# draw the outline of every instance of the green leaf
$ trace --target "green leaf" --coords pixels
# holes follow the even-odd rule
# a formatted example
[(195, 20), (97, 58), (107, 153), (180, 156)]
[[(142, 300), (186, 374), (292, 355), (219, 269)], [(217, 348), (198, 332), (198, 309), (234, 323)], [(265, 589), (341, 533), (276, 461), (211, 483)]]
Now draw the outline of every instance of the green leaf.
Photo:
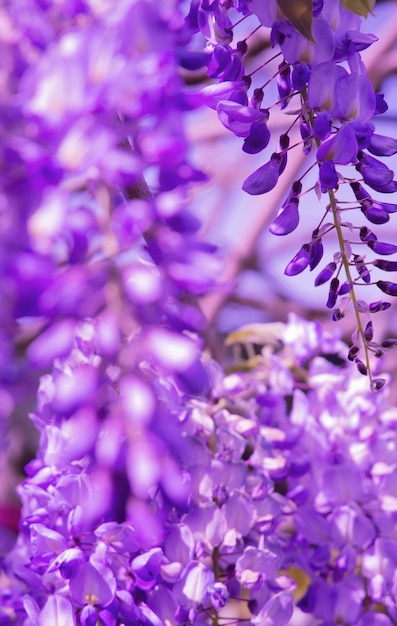
[(346, 8), (350, 11), (358, 15), (362, 16), (366, 18), (368, 17), (368, 13), (373, 13), (373, 9), (375, 5), (375, 0), (340, 0), (341, 5)]
[[(312, 0), (277, 0), (277, 4), (285, 16), (300, 33), (307, 39), (314, 43), (315, 43), (312, 33)], [(360, 1), (367, 1), (365, 0), (357, 0)]]

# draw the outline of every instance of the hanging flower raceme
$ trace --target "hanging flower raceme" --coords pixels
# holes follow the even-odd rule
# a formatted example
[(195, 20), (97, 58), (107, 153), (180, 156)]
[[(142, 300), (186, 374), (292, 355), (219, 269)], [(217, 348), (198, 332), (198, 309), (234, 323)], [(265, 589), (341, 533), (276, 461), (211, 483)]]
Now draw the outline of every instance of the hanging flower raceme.
[[(362, 188), (358, 173), (365, 185), (380, 193), (393, 193), (396, 189), (393, 171), (376, 157), (389, 157), (397, 152), (396, 140), (376, 133), (374, 118), (388, 110), (383, 96), (375, 93), (359, 54), (377, 40), (377, 36), (360, 32), (363, 19), (371, 9), (367, 2), (360, 3), (302, 2), (292, 3), (276, 0), (265, 3), (252, 0), (249, 4), (237, 4), (235, 9), (245, 15), (250, 12), (252, 21), (255, 17), (261, 25), (233, 43), (234, 27), (229, 25), (228, 55), (223, 47), (221, 53), (213, 39), (214, 29), (209, 38), (205, 28), (201, 30), (208, 43), (207, 48), (215, 63), (218, 56), (225, 59), (216, 76), (227, 97), (218, 104), (218, 113), (223, 124), (237, 135), (244, 137), (243, 150), (249, 154), (258, 154), (267, 147), (271, 139), (272, 110), (276, 105), (290, 115), (286, 119), (286, 130), (280, 135), (280, 150), (271, 154), (243, 183), (243, 190), (252, 195), (263, 195), (275, 188), (285, 167), (290, 147), (289, 137), (294, 124), (299, 125), (303, 155), (313, 154), (315, 147), (318, 172), (317, 192), (328, 196), (328, 208), (333, 224), (325, 233), (336, 231), (340, 248), (340, 265), (338, 273), (343, 272), (349, 287), (347, 293), (334, 283), (326, 305), (335, 307), (340, 296), (346, 297), (334, 316), (339, 318), (349, 302), (358, 303), (350, 267), (356, 267), (361, 281), (368, 282), (369, 273), (355, 261), (347, 225), (337, 201), (336, 193), (340, 185), (349, 182), (363, 214), (368, 221), (381, 225), (389, 220), (395, 206), (371, 198)], [(295, 184), (269, 228), (274, 235), (288, 235), (299, 226), (299, 211), (306, 210), (299, 198), (305, 192), (304, 175)], [(267, 77), (266, 62), (253, 70), (250, 63), (250, 38), (260, 27), (271, 28), (270, 41), (276, 53), (269, 61), (270, 65), (278, 56), (277, 69), (271, 77)], [(314, 236), (312, 241), (304, 244), (286, 268), (286, 275), (296, 275), (307, 267), (314, 268), (321, 257), (322, 237)], [(234, 76), (228, 73), (233, 55), (238, 55), (246, 75), (241, 70)], [(275, 78), (277, 82), (278, 101), (269, 101), (266, 87)], [(362, 334), (366, 366), (368, 372), (370, 347)], [(357, 326), (363, 327), (359, 317), (364, 310), (354, 304)], [(211, 7), (214, 23), (220, 6), (213, 2)], [(355, 169), (353, 175), (346, 174), (348, 165)], [(317, 229), (321, 228), (324, 216), (320, 215)], [(224, 46), (221, 33), (218, 45)], [(238, 86), (245, 82), (244, 91)], [(244, 57), (238, 52), (244, 48)], [(301, 191), (296, 192), (298, 183)]]

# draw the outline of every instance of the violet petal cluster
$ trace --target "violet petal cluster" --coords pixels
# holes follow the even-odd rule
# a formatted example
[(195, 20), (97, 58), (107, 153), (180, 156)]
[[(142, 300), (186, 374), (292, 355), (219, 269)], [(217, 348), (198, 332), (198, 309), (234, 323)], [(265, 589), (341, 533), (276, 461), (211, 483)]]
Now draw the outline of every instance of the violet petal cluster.
[[(342, 319), (350, 303), (355, 313), (359, 341), (354, 344), (362, 349), (370, 384), (374, 388), (370, 358), (384, 352), (376, 341), (367, 341), (363, 331), (366, 322), (360, 318), (372, 316), (372, 306), (357, 295), (357, 288), (371, 282), (390, 297), (397, 294), (396, 282), (372, 279), (372, 268), (393, 272), (390, 263), (371, 259), (364, 266), (365, 254), (357, 260), (352, 232), (366, 226), (356, 222), (357, 210), (371, 223), (381, 225), (387, 223), (396, 209), (395, 205), (372, 198), (372, 190), (384, 194), (394, 193), (397, 189), (393, 171), (379, 157), (393, 156), (397, 150), (396, 139), (376, 133), (376, 118), (387, 110), (383, 95), (376, 94), (366, 72), (360, 53), (378, 40), (375, 35), (361, 32), (364, 17), (371, 8), (367, 2), (355, 3), (332, 1), (289, 3), (278, 0), (266, 2), (252, 0), (247, 3), (214, 2), (208, 8), (205, 2), (199, 1), (197, 27), (206, 40), (211, 67), (221, 45), (226, 62), (218, 64), (216, 74), (209, 72), (209, 76), (218, 80), (218, 86), (204, 87), (203, 94), (212, 96), (209, 105), (216, 108), (220, 122), (238, 137), (244, 138), (243, 151), (251, 155), (264, 151), (264, 162), (242, 184), (243, 190), (252, 195), (263, 195), (275, 188), (285, 168), (291, 147), (290, 138), (298, 125), (300, 130), (300, 149), (311, 165), (305, 173), (296, 181), (270, 227), (270, 232), (279, 236), (288, 235), (299, 227), (301, 211), (307, 209), (299, 198), (307, 192), (301, 184), (306, 174), (316, 163), (318, 174), (315, 190), (318, 196), (327, 198), (326, 210), (321, 209), (310, 241), (306, 242), (286, 267), (285, 273), (290, 276), (315, 268), (323, 251), (322, 240), (329, 232), (336, 235), (338, 249), (333, 260), (324, 267), (314, 281), (316, 286), (324, 284), (337, 272), (328, 294), (327, 307), (333, 309), (333, 320)], [(252, 37), (270, 28), (270, 43), (276, 54), (255, 68), (249, 53)], [(267, 150), (271, 133), (269, 127), (275, 106), (286, 112), (285, 129), (281, 131), (278, 150)], [(348, 208), (338, 201), (337, 193), (343, 185), (351, 185), (355, 199)], [(272, 75), (272, 62), (278, 58), (278, 70), (269, 78), (268, 64)], [(277, 82), (277, 100), (269, 86), (274, 78)], [(238, 71), (231, 71), (232, 60), (239, 56)], [(351, 209), (353, 217), (347, 220), (344, 210)], [(229, 15), (244, 15), (231, 23)], [(245, 19), (249, 25), (242, 30)], [(341, 274), (345, 275), (345, 280), (338, 280)]]
[[(320, 224), (286, 268), (290, 276), (321, 264), (324, 251), (322, 240), (331, 228), (343, 233), (335, 194), (340, 183), (349, 181), (360, 211), (370, 223), (386, 223), (396, 206), (372, 199), (365, 186), (383, 194), (396, 190), (392, 171), (379, 158), (393, 155), (397, 143), (374, 132), (373, 116), (385, 111), (385, 102), (374, 94), (358, 54), (375, 39), (360, 32), (360, 17), (332, 2), (313, 2), (309, 37), (283, 14), (279, 2), (192, 2), (186, 16), (185, 4), (122, 0), (117, 4), (93, 0), (52, 3), (16, 0), (2, 12), (0, 87), (1, 125), (1, 255), (0, 376), (1, 418), (11, 413), (23, 382), (39, 376), (35, 407), (29, 415), (39, 435), (38, 450), (17, 490), (23, 510), (14, 540), (1, 529), (0, 624), (18, 626), (219, 625), (237, 621), (248, 625), (283, 626), (306, 617), (312, 625), (391, 626), (397, 622), (396, 475), (396, 412), (387, 403), (386, 378), (371, 378), (371, 390), (358, 373), (368, 373), (368, 349), (383, 354), (396, 340), (375, 344), (371, 319), (362, 328), (366, 360), (359, 358), (360, 345), (347, 346), (319, 325), (291, 315), (287, 325), (243, 330), (227, 338), (226, 345), (241, 344), (252, 358), (232, 361), (228, 372), (203, 349), (205, 323), (197, 299), (215, 287), (220, 265), (216, 247), (201, 239), (200, 222), (188, 209), (191, 186), (206, 179), (194, 162), (182, 122), (189, 111), (206, 104), (215, 108), (223, 125), (243, 140), (246, 154), (258, 154), (270, 144), (269, 109), (262, 106), (266, 87), (244, 70), (249, 51), (248, 38), (233, 45), (233, 14), (254, 15), (282, 54), (276, 81), (282, 110), (298, 95), (300, 106), (297, 115), (305, 154), (316, 153), (319, 193), (328, 193), (334, 224)], [(348, 252), (347, 239), (341, 250), (319, 270), (315, 284), (330, 284), (327, 306), (334, 308), (339, 297), (348, 294), (357, 308), (352, 284), (369, 281), (371, 268), (394, 272), (396, 262)], [(275, 187), (287, 164), (290, 141), (289, 131), (281, 133), (277, 150), (243, 184), (247, 193), (262, 194)], [(295, 182), (271, 228), (275, 235), (288, 234), (298, 227), (302, 180)], [(360, 241), (378, 256), (394, 254), (394, 244), (380, 241), (368, 226), (359, 226)], [(193, 92), (183, 83), (182, 72), (205, 68), (218, 83)], [(397, 295), (396, 283), (379, 279), (376, 286), (387, 295)], [(353, 165), (361, 178), (342, 180), (339, 166)], [(360, 309), (369, 315), (386, 309), (387, 303), (380, 300)], [(205, 49), (194, 48), (199, 37), (205, 38)], [(338, 280), (343, 265), (347, 281)]]

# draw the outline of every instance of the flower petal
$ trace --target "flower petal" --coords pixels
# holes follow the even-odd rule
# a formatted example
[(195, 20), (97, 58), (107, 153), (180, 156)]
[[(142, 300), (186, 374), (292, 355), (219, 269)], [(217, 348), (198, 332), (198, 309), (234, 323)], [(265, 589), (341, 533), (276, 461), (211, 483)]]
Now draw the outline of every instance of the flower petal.
[(259, 168), (248, 177), (244, 182), (242, 189), (251, 195), (258, 195), (266, 193), (275, 187), (278, 181), (279, 175), (279, 159), (278, 155), (273, 155), (269, 162)]

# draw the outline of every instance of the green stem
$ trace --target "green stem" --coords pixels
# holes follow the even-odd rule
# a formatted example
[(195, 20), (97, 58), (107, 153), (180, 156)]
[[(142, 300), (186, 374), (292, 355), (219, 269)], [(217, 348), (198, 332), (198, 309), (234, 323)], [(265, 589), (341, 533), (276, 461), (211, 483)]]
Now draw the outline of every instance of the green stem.
[(373, 386), (373, 382), (370, 365), (368, 345), (366, 340), (360, 314), (358, 308), (357, 298), (354, 290), (350, 267), (349, 259), (346, 254), (345, 247), (345, 242), (343, 236), (339, 213), (334, 192), (333, 190), (329, 190), (329, 198), (333, 216), (334, 224), (337, 234), (339, 246), (342, 257), (342, 262), (347, 280), (351, 286), (349, 292), (350, 297), (354, 308), (358, 331), (362, 339), (365, 356), (365, 363), (370, 381), (371, 389)]
[[(358, 303), (353, 284), (350, 268), (349, 258), (346, 253), (345, 244), (340, 217), (339, 209), (337, 205), (335, 194), (333, 189), (329, 189), (328, 193), (330, 201), (330, 206), (332, 211), (334, 224), (336, 231), (340, 250), (342, 257), (342, 263), (345, 272), (346, 278), (350, 285), (349, 294), (354, 308), (358, 332), (362, 340), (365, 356), (365, 363), (370, 383), (371, 390), (373, 387), (373, 380), (370, 365), (368, 345), (365, 336), (360, 314), (358, 308)], [(305, 86), (301, 93), (303, 104), (307, 112), (311, 128), (313, 129), (314, 125), (314, 118), (313, 111), (307, 105), (307, 90)], [(320, 141), (315, 137), (316, 146), (319, 147)]]

